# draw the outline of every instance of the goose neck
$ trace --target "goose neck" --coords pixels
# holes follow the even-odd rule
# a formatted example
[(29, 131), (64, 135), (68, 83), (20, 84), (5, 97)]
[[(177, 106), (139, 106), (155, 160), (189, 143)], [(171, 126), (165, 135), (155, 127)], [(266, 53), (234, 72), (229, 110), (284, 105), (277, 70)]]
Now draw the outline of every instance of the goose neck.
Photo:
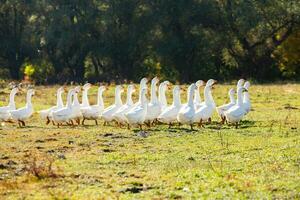
[(15, 91), (11, 91), (9, 101), (9, 107), (15, 109), (15, 98), (16, 92)]
[(197, 86), (197, 89), (195, 93), (194, 100), (195, 102), (200, 103), (201, 103), (201, 101), (200, 90), (199, 92), (200, 88), (201, 87)]
[(121, 91), (117, 89), (115, 93), (115, 104), (118, 105), (122, 105), (121, 92)]
[(72, 103), (73, 91), (69, 91), (67, 97), (67, 103), (66, 105), (69, 109), (71, 107)]
[(26, 101), (26, 105), (27, 107), (31, 107), (32, 106), (31, 97), (32, 99), (32, 94), (31, 93), (27, 93)]
[(237, 92), (237, 105), (241, 106), (243, 102), (242, 92), (242, 88), (239, 88)]
[(193, 106), (193, 99), (195, 91), (194, 89), (190, 88), (188, 91), (187, 102), (189, 106)]
[(75, 92), (73, 95), (73, 106), (79, 106), (80, 104), (78, 98), (78, 94)]
[(57, 93), (57, 106), (63, 106), (62, 93), (63, 92), (59, 91)]
[(90, 90), (85, 88), (83, 91), (82, 100), (82, 104), (85, 106), (89, 106), (88, 94), (88, 90)]
[(235, 104), (236, 102), (236, 100), (233, 93), (230, 93), (229, 98), (230, 96), (230, 102)]
[(174, 106), (178, 106), (181, 105), (180, 93), (178, 91), (174, 91), (173, 94), (173, 104)]
[(100, 106), (104, 106), (103, 95), (103, 91), (99, 90), (98, 92), (97, 105)]

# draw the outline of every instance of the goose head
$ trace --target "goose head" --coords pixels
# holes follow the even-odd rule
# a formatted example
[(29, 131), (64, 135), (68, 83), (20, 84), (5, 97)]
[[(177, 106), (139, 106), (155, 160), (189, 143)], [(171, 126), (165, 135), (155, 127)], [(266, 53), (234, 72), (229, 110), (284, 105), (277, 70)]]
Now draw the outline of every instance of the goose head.
[(128, 91), (129, 96), (130, 95), (136, 91), (135, 86), (133, 84), (129, 84), (131, 85), (128, 85), (128, 90), (127, 88)]
[(156, 85), (159, 81), (158, 77), (154, 77), (151, 82), (151, 85)]
[(75, 94), (76, 93), (79, 93), (81, 90), (82, 92), (82, 90), (81, 86), (76, 86), (74, 89)]
[(206, 84), (206, 86), (208, 86), (212, 89), (213, 89), (215, 84), (217, 84), (217, 81), (213, 79), (209, 79)]
[(142, 78), (140, 82), (140, 88), (144, 88), (147, 84), (148, 80), (147, 78)]
[(124, 92), (124, 90), (123, 86), (119, 85), (117, 85), (115, 91), (116, 89), (116, 93), (119, 94), (123, 92)]
[(203, 80), (199, 80), (195, 83), (198, 88), (200, 88), (200, 87), (205, 85), (205, 82)]
[(13, 95), (17, 94), (20, 90), (18, 87), (14, 87), (11, 91), (12, 96)]
[(30, 97), (35, 95), (35, 90), (33, 89), (29, 89), (27, 92), (27, 97)]
[(106, 89), (106, 87), (104, 86), (100, 86), (98, 89), (99, 94), (100, 92), (104, 92)]
[(244, 87), (247, 91), (248, 90), (250, 86), (250, 82), (248, 81), (246, 81), (244, 85)]
[(84, 84), (83, 89), (85, 90), (89, 90), (92, 86), (93, 85), (89, 83), (85, 83), (87, 84)]
[(237, 83), (237, 86), (238, 88), (243, 86), (243, 85), (245, 81), (244, 79), (240, 79)]

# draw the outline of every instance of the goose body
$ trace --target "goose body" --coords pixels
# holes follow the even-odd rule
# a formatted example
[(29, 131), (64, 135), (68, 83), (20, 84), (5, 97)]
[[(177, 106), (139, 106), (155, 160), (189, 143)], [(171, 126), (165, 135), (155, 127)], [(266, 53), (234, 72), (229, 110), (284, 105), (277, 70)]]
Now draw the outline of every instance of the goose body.
[(231, 88), (228, 93), (230, 100), (230, 102), (226, 104), (220, 106), (216, 108), (218, 114), (223, 121), (225, 118), (224, 112), (228, 110), (236, 104), (236, 101), (234, 96), (235, 92), (236, 91), (232, 88)]
[[(103, 93), (105, 91), (105, 87), (104, 86), (100, 86), (98, 89), (97, 100), (97, 104), (95, 105), (83, 107), (82, 106), (81, 110), (84, 120), (86, 119), (91, 120), (95, 120), (99, 119), (101, 115), (104, 110)], [(97, 125), (97, 120), (96, 123)]]
[(6, 106), (0, 107), (0, 121), (7, 121), (11, 119), (11, 116), (10, 111), (12, 111), (16, 109), (15, 102), (15, 96), (19, 91), (20, 90), (16, 87), (12, 89), (10, 93), (9, 100), (9, 104)]
[(13, 119), (19, 122), (19, 126), (20, 125), (20, 121), (24, 127), (25, 126), (25, 122), (24, 121), (31, 117), (34, 111), (31, 100), (33, 95), (35, 93), (33, 89), (29, 89), (27, 92), (26, 99), (26, 103), (25, 107), (20, 108), (16, 110), (10, 111), (10, 112), (12, 119)]
[(56, 106), (54, 106), (48, 109), (42, 110), (40, 111), (40, 115), (41, 119), (46, 120), (47, 118), (49, 122), (50, 120), (50, 114), (54, 111), (58, 110), (64, 107), (63, 101), (62, 99), (62, 95), (64, 91), (64, 89), (65, 88), (61, 87), (57, 90), (57, 101)]
[(50, 114), (53, 121), (58, 123), (69, 122), (71, 118), (72, 112), (72, 98), (74, 93), (77, 92), (75, 89), (70, 89), (67, 95), (67, 102), (66, 106), (62, 108), (51, 112), (51, 114)]
[(173, 89), (173, 101), (172, 105), (168, 107), (159, 115), (158, 120), (164, 123), (168, 123), (167, 124), (177, 121), (177, 116), (179, 111), (180, 111), (182, 104), (181, 106), (180, 92), (180, 88), (177, 84)]
[(187, 103), (182, 106), (179, 111), (177, 117), (178, 122), (182, 124), (186, 124), (191, 125), (191, 129), (193, 124), (195, 115), (195, 109), (193, 99), (196, 87), (196, 85), (195, 84), (191, 84), (188, 89), (188, 92)]
[(243, 102), (242, 93), (247, 90), (243, 87), (239, 87), (238, 89), (237, 96), (237, 101), (236, 105), (235, 105), (228, 110), (224, 112), (227, 122), (232, 123), (238, 123), (243, 117), (246, 114), (245, 110), (243, 106)]
[(135, 91), (134, 85), (129, 85), (127, 91), (127, 97), (126, 104), (125, 104), (119, 108), (119, 110), (115, 113), (113, 115), (114, 119), (118, 122), (122, 124), (126, 123), (127, 121), (125, 114), (130, 111), (133, 107), (134, 105), (132, 99), (132, 95)]
[(125, 114), (125, 116), (127, 120), (128, 124), (133, 125), (140, 125), (141, 128), (143, 123), (144, 124), (146, 118), (147, 112), (147, 101), (146, 94), (147, 90), (146, 88), (142, 88), (141, 91), (141, 97), (139, 105), (135, 107)]
[(244, 92), (243, 99), (243, 106), (245, 110), (246, 114), (248, 114), (249, 113), (251, 109), (251, 105), (249, 93), (250, 82), (248, 81), (246, 81), (244, 85), (244, 87), (247, 91), (248, 92)]
[(122, 86), (118, 85), (115, 90), (115, 103), (112, 105), (106, 108), (103, 112), (101, 117), (102, 117), (105, 122), (110, 122), (114, 120), (114, 119), (113, 115), (117, 112), (122, 105), (122, 102), (121, 95), (123, 91), (123, 90)]
[(156, 77), (152, 79), (151, 84), (151, 98), (149, 103), (148, 104), (146, 119), (146, 121), (151, 122), (152, 122), (160, 115), (161, 111), (161, 106), (159, 101), (157, 97), (157, 84), (159, 81), (157, 77)]
[(204, 90), (204, 105), (199, 108), (196, 112), (195, 115), (194, 122), (198, 122), (202, 123), (202, 121), (206, 121), (210, 119), (212, 115), (214, 110), (215, 110), (215, 105), (214, 100), (212, 96), (211, 91), (213, 87), (213, 86), (216, 82), (215, 80), (211, 79), (207, 82), (207, 83)]

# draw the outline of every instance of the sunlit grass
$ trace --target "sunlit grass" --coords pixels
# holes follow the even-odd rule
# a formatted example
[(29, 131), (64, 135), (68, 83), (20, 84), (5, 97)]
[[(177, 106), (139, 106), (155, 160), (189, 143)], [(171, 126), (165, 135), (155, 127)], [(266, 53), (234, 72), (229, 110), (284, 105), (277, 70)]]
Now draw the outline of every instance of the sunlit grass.
[[(218, 117), (214, 115), (212, 124), (193, 132), (183, 129), (189, 127), (176, 128), (169, 130), (166, 125), (162, 125), (148, 129), (149, 137), (143, 138), (136, 135), (135, 129), (130, 131), (126, 129), (113, 126), (95, 126), (93, 121), (87, 123), (86, 127), (64, 127), (58, 128), (52, 125), (46, 126), (44, 121), (40, 121), (37, 113), (27, 122), (28, 128), (17, 128), (16, 124), (3, 124), (0, 129), (1, 144), (0, 149), (0, 191), (1, 199), (17, 199), (26, 197), (32, 199), (66, 198), (77, 199), (99, 199), (108, 197), (125, 199), (156, 198), (166, 199), (195, 198), (234, 198), (238, 199), (245, 198), (262, 199), (281, 198), (294, 199), (300, 198), (300, 137), (299, 133), (300, 107), (300, 85), (293, 84), (283, 85), (255, 85), (251, 87), (250, 91), (253, 108), (239, 129), (226, 125), (222, 127), (217, 123)], [(56, 103), (55, 93), (58, 86), (44, 87), (40, 86), (36, 88), (36, 96), (32, 99), (36, 111), (46, 108)], [(213, 92), (216, 103), (220, 105), (228, 101), (227, 90), (234, 85), (219, 85)], [(32, 165), (27, 163), (36, 157), (39, 169), (43, 170), (43, 177), (37, 177), (30, 169)], [(104, 94), (105, 105), (109, 105), (114, 99), (114, 86), (110, 86)], [(0, 105), (7, 105), (9, 89), (4, 89), (0, 95)], [(93, 87), (90, 92), (90, 101), (93, 105), (96, 101), (97, 87)], [(25, 105), (25, 93), (16, 97), (18, 107)], [(47, 170), (47, 163), (41, 161), (49, 159), (53, 161), (53, 169)], [(182, 93), (182, 100), (185, 101), (186, 95)], [(171, 103), (171, 90), (168, 95)]]

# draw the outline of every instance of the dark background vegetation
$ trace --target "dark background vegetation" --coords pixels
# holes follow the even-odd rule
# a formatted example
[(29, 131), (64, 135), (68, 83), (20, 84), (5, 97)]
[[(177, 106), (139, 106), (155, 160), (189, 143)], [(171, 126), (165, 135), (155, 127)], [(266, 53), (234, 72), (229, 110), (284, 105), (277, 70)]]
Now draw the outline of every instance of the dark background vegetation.
[(212, 77), (222, 81), (244, 77), (260, 81), (289, 80), (300, 80), (300, 1), (294, 0), (121, 0), (0, 0), (0, 77), (7, 79), (23, 79), (25, 69), (28, 65), (30, 78), (38, 83), (53, 83), (71, 81), (93, 81), (130, 80), (137, 81), (143, 76), (158, 75), (173, 81), (177, 80), (185, 82), (193, 81), (200, 78), (205, 79)]

